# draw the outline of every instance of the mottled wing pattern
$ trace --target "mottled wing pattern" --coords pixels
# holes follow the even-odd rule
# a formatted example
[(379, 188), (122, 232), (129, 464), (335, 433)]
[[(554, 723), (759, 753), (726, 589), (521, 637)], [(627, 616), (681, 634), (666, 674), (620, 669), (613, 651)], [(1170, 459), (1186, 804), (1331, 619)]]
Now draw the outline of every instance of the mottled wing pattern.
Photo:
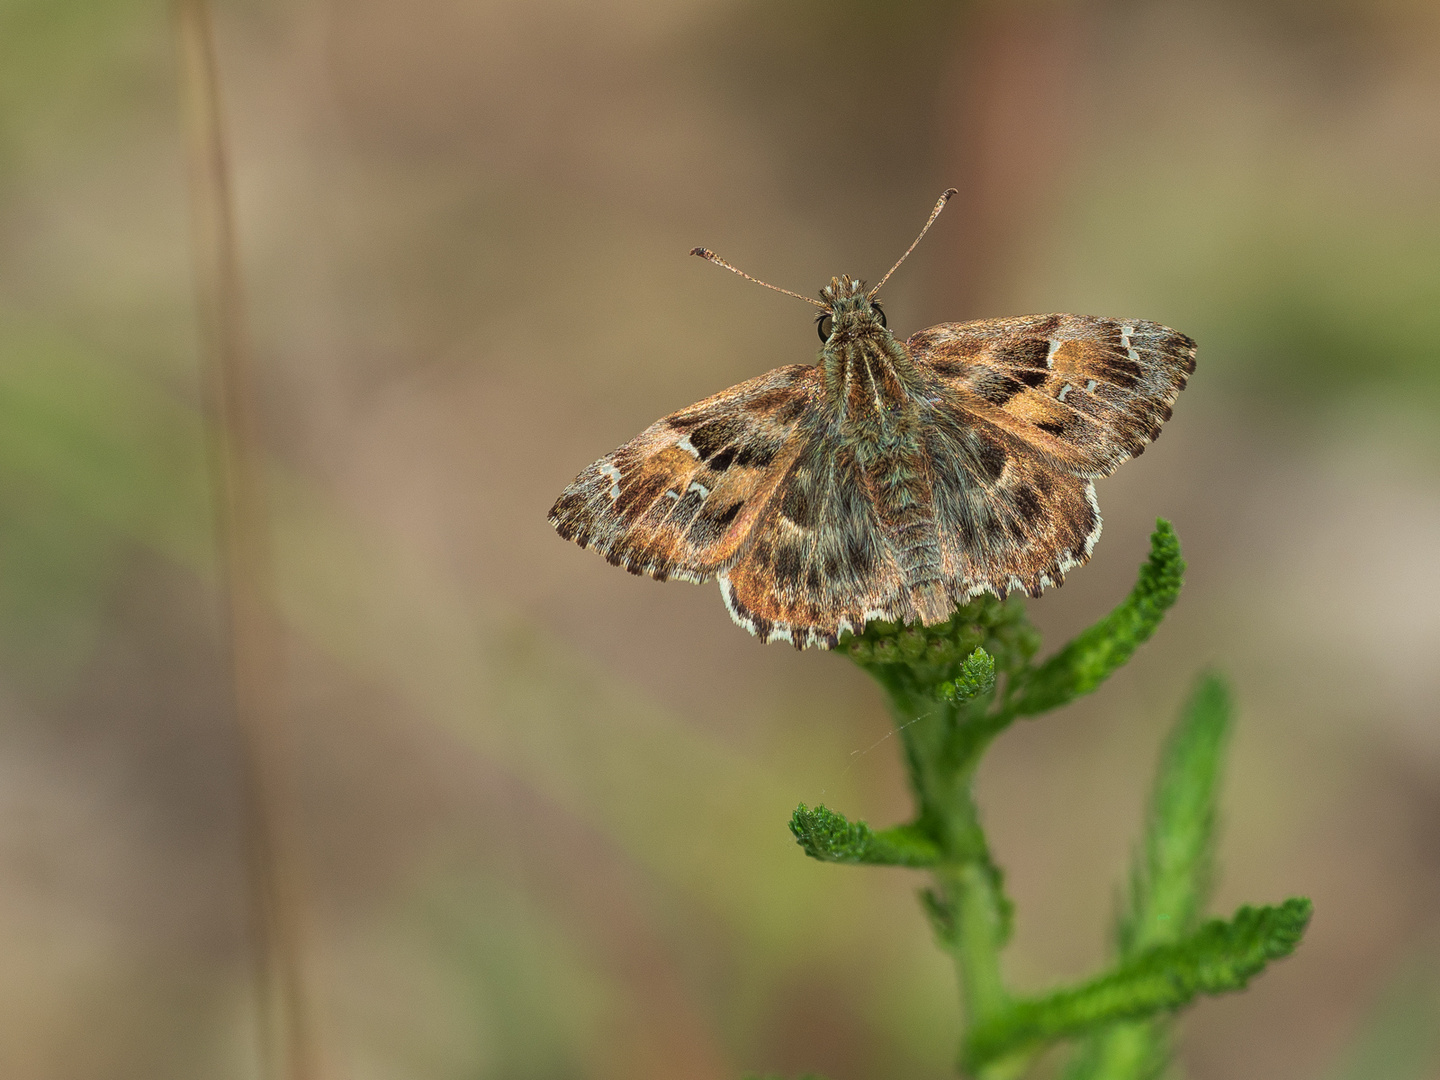
[(562, 536), (594, 550), (633, 573), (696, 582), (706, 581), (733, 559), (803, 447), (793, 437), (802, 417), (813, 410), (820, 390), (818, 369), (805, 364), (775, 370), (740, 384), (656, 422), (632, 440), (589, 466), (564, 490), (550, 512), (549, 520)]
[(1066, 571), (1089, 560), (1102, 524), (1091, 478), (1107, 475), (1154, 440), (1195, 366), (1195, 343), (1183, 334), (1151, 322), (1068, 315), (1044, 315), (935, 326), (913, 336), (907, 344), (918, 367), (931, 381), (926, 438), (945, 587), (956, 603), (988, 590), (1000, 596), (1017, 589), (1038, 596), (1043, 587), (1062, 583)]
[(986, 420), (1035, 448), (1068, 472), (1090, 478), (1108, 475), (1156, 438), (1186, 380), (1195, 368), (1195, 342), (1184, 334), (1152, 322), (1053, 314), (938, 325), (913, 335), (906, 343), (918, 367), (935, 378), (945, 404), (967, 421), (971, 417)]
[[(815, 435), (780, 484), (732, 565), (717, 575), (727, 607), (735, 621), (766, 643), (781, 640), (803, 647), (833, 647), (845, 631), (860, 633), (871, 619), (913, 624), (928, 615), (916, 605), (927, 583), (908, 580), (901, 567), (900, 543), (884, 529), (851, 454), (828, 434)], [(1059, 471), (1047, 458), (1004, 430), (961, 426), (953, 412), (937, 408), (927, 419), (923, 443), (931, 498), (931, 533), (938, 539), (939, 572), (933, 584), (944, 596), (942, 620), (956, 606), (985, 591), (1002, 597), (1014, 589), (1038, 595), (1043, 587), (1061, 584), (1066, 571), (1088, 559), (1100, 532), (1100, 516), (1092, 481)]]
[(913, 507), (902, 526), (882, 520), (875, 497), (876, 476), (865, 474), (826, 406), (823, 367), (801, 365), (772, 371), (663, 419), (583, 472), (560, 496), (549, 517), (560, 533), (636, 574), (695, 581), (717, 577), (731, 617), (762, 640), (831, 648), (846, 631), (860, 632), (869, 620), (932, 623), (980, 592), (1040, 591), (1089, 558), (1102, 526), (1092, 478), (1107, 475), (1154, 439), (1195, 364), (1192, 339), (1154, 323), (1059, 314), (934, 326), (907, 341), (921, 384), (918, 442), (905, 456)]
[(802, 449), (732, 565), (717, 576), (727, 607), (735, 621), (766, 643), (782, 639), (798, 647), (833, 647), (843, 631), (861, 632), (868, 620), (914, 621), (915, 616), (892, 543), (887, 539), (851, 454), (831, 431), (822, 429), (823, 415), (811, 418)]
[(1001, 597), (1016, 589), (1037, 597), (1044, 587), (1062, 584), (1066, 571), (1087, 561), (1100, 534), (1101, 518), (1092, 480), (1057, 469), (1052, 459), (1007, 430), (946, 404), (935, 406), (926, 430), (926, 444), (933, 477), (933, 509), (943, 583), (951, 600), (957, 605), (985, 591)]

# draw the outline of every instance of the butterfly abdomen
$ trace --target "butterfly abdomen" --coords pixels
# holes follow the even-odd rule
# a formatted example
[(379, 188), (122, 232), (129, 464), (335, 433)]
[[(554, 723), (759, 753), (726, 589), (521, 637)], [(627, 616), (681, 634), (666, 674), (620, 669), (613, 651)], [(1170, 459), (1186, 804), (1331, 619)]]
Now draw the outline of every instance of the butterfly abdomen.
[(913, 611), (900, 613), (906, 622), (917, 617), (929, 625), (946, 619), (952, 611), (945, 585), (931, 479), (922, 437), (922, 416), (917, 393), (919, 381), (907, 347), (876, 322), (852, 338), (834, 343), (825, 352), (827, 399), (837, 418), (842, 441), (852, 456), (879, 528), (899, 576), (899, 584)]
[(927, 625), (942, 621), (952, 613), (942, 585), (943, 573), (932, 486), (919, 438), (911, 436), (893, 440), (888, 446), (873, 448), (862, 470), (866, 489), (882, 532), (891, 547), (900, 576), (917, 614)]

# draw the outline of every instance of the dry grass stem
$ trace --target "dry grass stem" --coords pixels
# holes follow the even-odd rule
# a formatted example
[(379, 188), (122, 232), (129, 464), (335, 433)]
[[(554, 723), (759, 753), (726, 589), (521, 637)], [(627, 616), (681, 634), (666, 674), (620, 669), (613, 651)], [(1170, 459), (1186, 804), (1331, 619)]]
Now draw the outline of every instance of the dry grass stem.
[(227, 158), (212, 30), (205, 0), (176, 0), (176, 24), (193, 203), (194, 252), (211, 414), (211, 456), (217, 545), (222, 576), (234, 714), (242, 749), (242, 797), (263, 1076), (311, 1080), (320, 1074), (303, 979), (301, 909), (293, 841), (295, 816), (287, 776), (287, 741), (280, 701), (281, 659), (279, 630), (272, 608), (273, 587), (261, 452), (254, 407)]

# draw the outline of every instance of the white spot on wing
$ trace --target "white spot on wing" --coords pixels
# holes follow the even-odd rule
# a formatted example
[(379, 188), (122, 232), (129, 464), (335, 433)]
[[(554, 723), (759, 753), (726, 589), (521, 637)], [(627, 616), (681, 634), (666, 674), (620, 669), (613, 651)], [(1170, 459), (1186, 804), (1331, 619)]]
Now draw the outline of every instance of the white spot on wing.
[(1045, 360), (1047, 368), (1053, 368), (1053, 359), (1061, 343), (1058, 339), (1051, 339), (1048, 344), (1048, 348)]
[(1086, 559), (1090, 557), (1100, 536), (1103, 524), (1093, 482), (1087, 482), (1086, 487), (1086, 496), (1095, 517), (1095, 526), (1090, 535), (1086, 537), (1084, 548)]
[(1057, 401), (1064, 403), (1066, 396), (1073, 388), (1073, 387), (1068, 381), (1061, 389), (1057, 397)]
[(601, 474), (611, 479), (612, 483), (609, 493), (609, 498), (613, 502), (619, 499), (621, 475), (619, 468), (608, 462), (601, 465), (599, 470)]
[(699, 491), (702, 501), (710, 495), (710, 490), (698, 481), (692, 480), (687, 490), (687, 495), (689, 491)]
[(1089, 379), (1084, 390), (1088, 393), (1093, 393), (1097, 384), (1096, 379)]
[(690, 454), (698, 460), (701, 456), (697, 448), (694, 447), (687, 434), (677, 442), (676, 446)]
[(1140, 358), (1138, 352), (1133, 346), (1130, 340), (1130, 336), (1135, 332), (1133, 326), (1127, 325), (1122, 326), (1121, 343), (1126, 348), (1129, 359), (1138, 361)]

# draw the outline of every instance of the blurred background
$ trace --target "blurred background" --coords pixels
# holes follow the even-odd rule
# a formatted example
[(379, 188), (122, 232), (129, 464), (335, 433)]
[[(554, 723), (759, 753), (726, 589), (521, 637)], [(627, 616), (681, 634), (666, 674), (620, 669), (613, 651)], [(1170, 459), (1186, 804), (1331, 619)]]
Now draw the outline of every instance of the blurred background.
[[(1191, 565), (1186, 592), (1152, 643), (1092, 698), (1002, 737), (984, 766), (979, 797), (1019, 910), (1009, 972), (1034, 990), (1099, 966), (1158, 744), (1199, 669), (1213, 664), (1234, 679), (1240, 712), (1227, 783), (1216, 911), (1309, 894), (1317, 913), (1303, 947), (1242, 995), (1201, 1003), (1185, 1016), (1181, 1058), (1193, 1080), (1431, 1080), (1440, 1075), (1440, 98), (1440, 7), (1429, 0), (1069, 0), (985, 3), (714, 0), (216, 0), (214, 10), (270, 485), (303, 888), (306, 974), (327, 1076), (360, 1080), (627, 1080), (819, 1071), (834, 1080), (949, 1077), (960, 1024), (953, 978), (912, 898), (919, 876), (806, 861), (785, 828), (801, 799), (887, 825), (909, 807), (880, 695), (844, 658), (760, 646), (730, 623), (715, 588), (635, 579), (552, 535), (544, 514), (574, 473), (661, 415), (771, 367), (814, 359), (812, 312), (685, 255), (704, 243), (753, 274), (808, 294), (842, 271), (875, 280), (908, 244), (944, 186), (962, 192), (887, 290), (891, 327), (1046, 310), (1144, 317), (1179, 327), (1200, 341), (1199, 368), (1158, 445), (1099, 486), (1106, 531), (1092, 564), (1030, 608), (1052, 648), (1124, 596), (1158, 514), (1174, 520)], [(174, 26), (160, 0), (0, 1), (0, 955), (0, 1074), (21, 1080), (256, 1076), (237, 770), (213, 551)]]

